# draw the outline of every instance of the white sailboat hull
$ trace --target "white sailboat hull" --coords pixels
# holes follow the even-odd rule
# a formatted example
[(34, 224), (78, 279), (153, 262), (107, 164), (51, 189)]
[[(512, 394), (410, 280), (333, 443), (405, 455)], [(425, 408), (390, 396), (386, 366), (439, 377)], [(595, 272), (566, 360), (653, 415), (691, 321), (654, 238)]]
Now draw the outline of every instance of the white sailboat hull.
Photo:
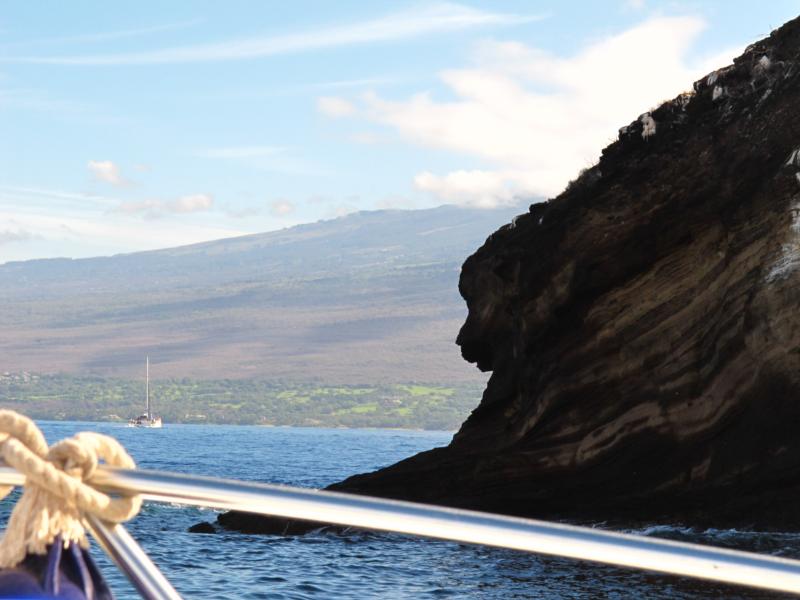
[(147, 428), (162, 428), (162, 419), (159, 417), (151, 419), (147, 420), (148, 419), (133, 419), (128, 423), (128, 427)]
[(153, 416), (151, 409), (150, 395), (149, 376), (149, 355), (146, 359), (146, 374), (145, 397), (145, 413), (129, 420), (128, 427), (147, 428), (162, 428), (162, 421), (161, 417)]

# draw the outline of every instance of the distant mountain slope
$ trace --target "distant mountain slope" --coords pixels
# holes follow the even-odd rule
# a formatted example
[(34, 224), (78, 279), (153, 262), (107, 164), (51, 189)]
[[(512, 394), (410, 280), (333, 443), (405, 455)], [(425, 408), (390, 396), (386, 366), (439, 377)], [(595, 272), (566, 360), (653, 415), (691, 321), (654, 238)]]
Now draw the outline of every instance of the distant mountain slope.
[(475, 210), (444, 206), (433, 209), (411, 211), (391, 210), (364, 212), (278, 231), (156, 251), (78, 260), (52, 259), (0, 264), (0, 371), (20, 370), (130, 376), (139, 372), (144, 355), (149, 353), (157, 376), (208, 378), (277, 377), (291, 379), (337, 381), (468, 381), (479, 377), (474, 368), (464, 364), (453, 341), (467, 312), (456, 288), (461, 264), (498, 227), (526, 208)]

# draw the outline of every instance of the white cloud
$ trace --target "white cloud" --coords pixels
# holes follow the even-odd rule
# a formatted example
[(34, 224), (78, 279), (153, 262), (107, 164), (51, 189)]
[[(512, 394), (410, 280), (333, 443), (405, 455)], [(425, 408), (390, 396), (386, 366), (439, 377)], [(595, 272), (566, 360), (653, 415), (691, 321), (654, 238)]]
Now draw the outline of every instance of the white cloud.
[(250, 59), (313, 50), (404, 39), (477, 27), (511, 25), (538, 20), (541, 16), (494, 13), (452, 3), (440, 3), (383, 16), (375, 19), (303, 32), (267, 37), (260, 37), (232, 40), (227, 42), (168, 48), (143, 52), (74, 56), (55, 55), (51, 56), (35, 56), (1, 57), (0, 62), (76, 65), (130, 65), (182, 63)]
[[(96, 215), (56, 215), (21, 211), (18, 207), (6, 212), (0, 205), (0, 223), (13, 222), (26, 231), (30, 231), (37, 244), (13, 244), (3, 251), (0, 261), (50, 257), (54, 255), (80, 257), (171, 247), (242, 235), (250, 232), (238, 229), (206, 226), (172, 220), (140, 222), (112, 214)], [(17, 252), (12, 249), (19, 245)]]
[(291, 202), (284, 200), (279, 200), (272, 203), (270, 207), (270, 211), (272, 215), (280, 217), (286, 216), (290, 214), (295, 211), (295, 206)]
[(335, 118), (349, 116), (356, 112), (355, 106), (350, 102), (342, 98), (325, 96), (317, 99), (317, 107), (319, 111), (328, 116)]
[(115, 212), (132, 215), (141, 214), (146, 214), (151, 217), (158, 216), (161, 212), (162, 202), (158, 200), (150, 199), (144, 200), (135, 200), (121, 201), (114, 211)]
[(213, 197), (208, 194), (195, 194), (179, 197), (178, 199), (166, 204), (167, 210), (176, 213), (190, 213), (210, 210), (213, 205)]
[(451, 172), (443, 176), (438, 176), (428, 172), (419, 173), (413, 180), (417, 188), (431, 193), (446, 202), (481, 208), (493, 208), (500, 205), (512, 205), (516, 203), (514, 179), (505, 173), (497, 172), (472, 170)]
[[(133, 219), (120, 208), (122, 199), (89, 195), (71, 191), (0, 185), (0, 237), (6, 241), (0, 253), (0, 262), (59, 256), (83, 257), (177, 246), (252, 233), (252, 228), (241, 229), (237, 226), (231, 226), (214, 214), (197, 213), (196, 218)], [(146, 209), (161, 205), (150, 201), (139, 213), (148, 218)]]
[(688, 62), (687, 51), (706, 25), (697, 17), (661, 17), (650, 19), (626, 31), (592, 43), (571, 57), (557, 56), (518, 42), (487, 41), (478, 46), (473, 67), (443, 71), (440, 78), (455, 98), (443, 101), (424, 91), (404, 100), (390, 100), (372, 93), (362, 96), (357, 115), (392, 128), (410, 143), (451, 151), (482, 160), (486, 166), (472, 171), (459, 170), (448, 174), (421, 173), (415, 179), (416, 186), (451, 202), (487, 206), (512, 202), (513, 197), (556, 194), (582, 169), (595, 162), (602, 148), (617, 137), (618, 128), (633, 121), (638, 115), (687, 89), (711, 68), (707, 62)]
[(168, 214), (184, 214), (208, 211), (213, 208), (213, 197), (208, 194), (194, 194), (179, 197), (173, 200), (147, 199), (143, 200), (123, 201), (115, 208), (115, 212), (131, 215), (143, 215), (148, 219), (158, 218)]
[(129, 184), (122, 176), (119, 168), (116, 164), (109, 160), (99, 161), (89, 160), (87, 166), (89, 170), (97, 180), (102, 181), (117, 186), (123, 186)]

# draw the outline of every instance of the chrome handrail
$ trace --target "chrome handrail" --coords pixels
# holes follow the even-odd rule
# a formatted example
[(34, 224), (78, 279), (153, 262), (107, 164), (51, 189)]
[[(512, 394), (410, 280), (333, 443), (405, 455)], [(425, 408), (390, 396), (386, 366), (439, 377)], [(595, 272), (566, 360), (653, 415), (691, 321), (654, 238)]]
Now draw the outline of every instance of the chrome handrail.
[(146, 600), (182, 600), (180, 595), (123, 526), (116, 524), (106, 523), (91, 515), (86, 515), (89, 531), (101, 547), (109, 556), (137, 590), (142, 598)]
[[(177, 503), (247, 512), (464, 542), (592, 561), (778, 591), (800, 593), (800, 561), (752, 553), (563, 524), (333, 492), (143, 470), (130, 470), (100, 467), (88, 483), (103, 491), (122, 494), (139, 494), (146, 500)], [(10, 467), (0, 467), (0, 484), (21, 485), (25, 479)]]

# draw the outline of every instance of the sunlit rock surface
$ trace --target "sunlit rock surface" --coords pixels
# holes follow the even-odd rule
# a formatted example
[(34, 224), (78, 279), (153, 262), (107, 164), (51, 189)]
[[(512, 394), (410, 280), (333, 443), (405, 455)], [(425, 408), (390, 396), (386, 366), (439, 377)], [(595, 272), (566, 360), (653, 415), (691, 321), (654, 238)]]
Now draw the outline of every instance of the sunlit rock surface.
[(603, 153), (597, 165), (586, 171), (557, 198), (531, 207), (529, 212), (495, 233), (464, 263), (459, 286), (470, 313), (458, 337), (464, 358), (492, 374), (480, 404), (447, 447), (421, 454), (377, 472), (348, 478), (334, 489), (522, 515), (591, 518), (688, 518), (786, 524), (800, 516), (800, 73), (800, 20), (794, 20), (750, 48), (732, 64), (696, 82), (694, 89), (635, 119)]

